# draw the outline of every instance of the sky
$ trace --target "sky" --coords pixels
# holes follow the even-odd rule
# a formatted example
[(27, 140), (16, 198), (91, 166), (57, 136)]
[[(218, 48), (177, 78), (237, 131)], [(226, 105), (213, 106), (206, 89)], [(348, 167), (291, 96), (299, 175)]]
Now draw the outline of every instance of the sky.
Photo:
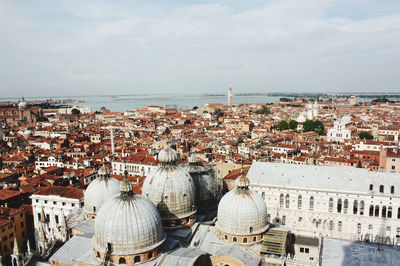
[(194, 1), (186, 0), (164, 1), (42, 0), (0, 0), (0, 98), (24, 96), (58, 96), (156, 93), (225, 93), (230, 84), (235, 92), (323, 92), (328, 93), (351, 92), (400, 92), (400, 0), (298, 0)]

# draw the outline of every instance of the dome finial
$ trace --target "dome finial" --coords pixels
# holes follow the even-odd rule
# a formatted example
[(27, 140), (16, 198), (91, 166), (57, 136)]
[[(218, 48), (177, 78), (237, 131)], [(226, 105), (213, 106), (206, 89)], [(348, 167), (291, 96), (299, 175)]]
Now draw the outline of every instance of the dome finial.
[(122, 195), (122, 193), (126, 194), (130, 194), (132, 191), (132, 186), (128, 178), (128, 173), (125, 169), (124, 174), (124, 178), (122, 182), (121, 181), (120, 189)]
[(244, 173), (243, 159), (242, 157), (241, 164), (241, 174), (235, 181), (236, 187), (240, 190), (248, 190), (248, 187), (250, 183), (248, 178), (246, 177)]
[(169, 146), (167, 146), (161, 150), (158, 156), (158, 160), (164, 165), (168, 165), (175, 164), (178, 159), (178, 157), (177, 152), (168, 145)]

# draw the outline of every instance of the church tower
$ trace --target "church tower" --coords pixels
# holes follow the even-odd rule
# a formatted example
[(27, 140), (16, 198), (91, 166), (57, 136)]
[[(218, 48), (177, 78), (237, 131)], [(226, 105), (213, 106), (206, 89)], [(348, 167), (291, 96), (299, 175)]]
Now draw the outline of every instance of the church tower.
[(230, 85), (228, 92), (228, 106), (232, 106), (232, 95), (233, 97), (232, 92), (232, 88)]

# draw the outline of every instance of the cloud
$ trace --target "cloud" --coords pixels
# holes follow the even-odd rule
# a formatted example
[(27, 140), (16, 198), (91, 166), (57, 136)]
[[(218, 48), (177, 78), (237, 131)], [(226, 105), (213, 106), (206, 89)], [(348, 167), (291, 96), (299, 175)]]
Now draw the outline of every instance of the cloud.
[[(270, 1), (261, 5), (256, 1), (250, 1), (246, 7), (227, 2), (197, 5), (161, 2), (157, 4), (138, 2), (104, 1), (48, 1), (19, 3), (0, 0), (0, 82), (21, 91), (39, 87), (44, 89), (58, 87), (49, 93), (64, 93), (66, 87), (72, 93), (105, 93), (112, 87), (121, 88), (116, 93), (135, 93), (134, 89), (152, 92), (187, 91), (208, 92), (217, 90), (223, 92), (229, 83), (241, 91), (298, 91), (306, 89), (310, 91), (367, 90), (371, 91), (378, 89), (394, 91), (400, 80), (396, 70), (400, 67), (400, 28), (400, 13), (385, 12), (376, 17), (373, 10), (363, 10), (365, 17), (344, 16), (347, 0), (338, 6), (337, 1), (321, 0), (290, 0)], [(29, 81), (12, 79), (18, 75), (30, 76)]]

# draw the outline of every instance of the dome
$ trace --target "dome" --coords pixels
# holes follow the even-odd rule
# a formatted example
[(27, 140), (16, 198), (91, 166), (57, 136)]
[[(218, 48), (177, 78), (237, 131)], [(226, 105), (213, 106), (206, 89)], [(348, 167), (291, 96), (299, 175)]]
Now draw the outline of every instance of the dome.
[(190, 224), (194, 222), (196, 217), (195, 194), (195, 185), (193, 180), (188, 171), (183, 167), (176, 165), (177, 153), (170, 148), (166, 148), (161, 151), (159, 156), (163, 164), (159, 166), (151, 172), (145, 180), (142, 189), (142, 194), (152, 201), (157, 207), (163, 220), (164, 226), (172, 228), (182, 226), (186, 224)]
[[(121, 194), (113, 197), (104, 203), (96, 217), (95, 224), (95, 233), (93, 242), (93, 246), (97, 257), (103, 258), (109, 249), (111, 249), (111, 257), (117, 261), (123, 259), (124, 263), (131, 264), (134, 262), (143, 262), (155, 257), (166, 238), (162, 228), (162, 224), (160, 215), (153, 203), (141, 195), (124, 190), (132, 187), (125, 184), (130, 182), (125, 178), (121, 185)], [(136, 260), (139, 256), (140, 260)], [(134, 255), (140, 254), (140, 256)]]
[(178, 157), (177, 152), (173, 149), (171, 147), (167, 146), (167, 147), (163, 149), (159, 152), (158, 159), (161, 163), (172, 163), (177, 161), (178, 159)]
[(20, 103), (19, 101), (18, 107), (21, 109), (25, 109), (27, 106), (27, 101), (26, 103), (23, 99)]
[[(86, 213), (95, 215), (100, 209), (105, 201), (120, 193), (120, 181), (114, 178), (104, 177), (100, 176), (91, 182), (85, 191), (84, 196), (84, 206)], [(95, 218), (92, 215), (91, 218)]]
[[(268, 229), (267, 216), (267, 210), (266, 205), (262, 197), (252, 190), (248, 188), (249, 182), (247, 178), (242, 174), (242, 176), (238, 177), (235, 183), (237, 187), (223, 196), (218, 207), (218, 218), (216, 226), (218, 230), (229, 235), (233, 238), (240, 236), (246, 236), (261, 235)], [(258, 241), (261, 240), (261, 237), (258, 238), (254, 238)], [(246, 238), (246, 243), (248, 243)]]

